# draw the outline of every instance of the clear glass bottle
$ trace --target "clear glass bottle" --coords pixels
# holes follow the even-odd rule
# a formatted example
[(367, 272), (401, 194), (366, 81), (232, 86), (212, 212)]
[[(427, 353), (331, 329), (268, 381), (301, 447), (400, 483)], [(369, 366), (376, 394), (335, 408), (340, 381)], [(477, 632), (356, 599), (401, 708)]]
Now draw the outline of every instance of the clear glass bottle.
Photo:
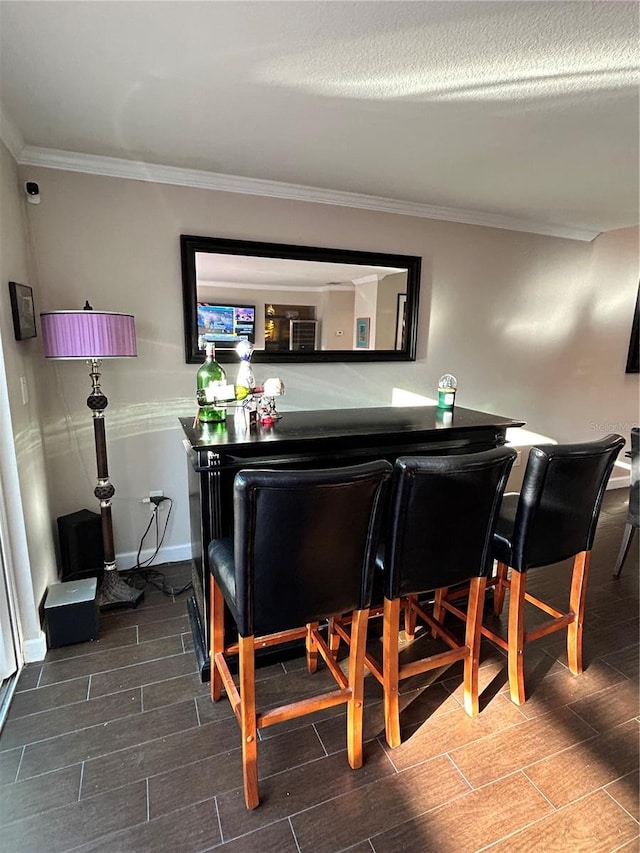
[(237, 345), (236, 350), (240, 358), (240, 364), (236, 380), (236, 399), (241, 400), (253, 392), (256, 384), (255, 379), (250, 362), (253, 350), (252, 344), (248, 341), (244, 340)]
[(206, 342), (206, 360), (197, 372), (197, 399), (199, 407), (198, 416), (199, 421), (206, 423), (218, 423), (226, 420), (226, 406), (216, 399), (216, 390), (226, 385), (226, 375), (224, 370), (215, 359), (215, 346), (213, 342)]

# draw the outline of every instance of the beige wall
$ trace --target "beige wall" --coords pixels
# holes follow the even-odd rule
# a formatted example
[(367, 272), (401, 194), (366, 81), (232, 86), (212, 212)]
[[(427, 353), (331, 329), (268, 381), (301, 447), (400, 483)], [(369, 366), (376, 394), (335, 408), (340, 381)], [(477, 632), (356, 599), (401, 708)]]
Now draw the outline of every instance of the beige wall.
[(403, 272), (385, 276), (378, 284), (378, 298), (376, 312), (377, 321), (375, 349), (390, 350), (395, 350), (396, 336), (398, 296), (401, 292), (406, 294), (407, 286), (407, 274)]
[[(257, 381), (277, 372), (288, 387), (281, 410), (387, 405), (394, 387), (433, 397), (439, 375), (452, 371), (459, 379), (458, 404), (523, 419), (531, 429), (561, 441), (590, 439), (613, 427), (624, 434), (638, 418), (638, 377), (624, 375), (631, 316), (638, 284), (638, 234), (635, 228), (603, 236), (590, 244), (560, 239), (389, 214), (33, 168), (27, 168), (21, 176), (40, 183), (42, 204), (27, 207), (34, 248), (34, 279), (41, 309), (80, 308), (88, 298), (96, 308), (133, 312), (136, 317), (140, 355), (134, 362), (110, 362), (103, 367), (104, 389), (110, 399), (107, 422), (111, 474), (117, 490), (114, 506), (117, 550), (129, 561), (148, 518), (148, 508), (138, 502), (151, 489), (161, 488), (175, 500), (164, 553), (169, 560), (184, 556), (188, 537), (185, 462), (177, 416), (192, 416), (195, 366), (184, 364), (179, 234), (229, 237), (423, 256), (417, 362), (413, 363), (256, 366)], [(85, 366), (77, 363), (48, 363), (42, 367), (42, 403), (53, 516), (93, 505), (94, 460), (90, 418), (84, 402), (89, 388)]]
[[(32, 284), (28, 261), (28, 246), (24, 202), (19, 185), (16, 164), (6, 148), (0, 142), (0, 275), (2, 294), (0, 301), (0, 338), (2, 350), (0, 361), (0, 503), (3, 558), (14, 581), (23, 657), (27, 662), (43, 657), (45, 647), (38, 616), (38, 606), (49, 584), (57, 579), (52, 534), (52, 510), (49, 504), (38, 409), (36, 374), (41, 365), (39, 340), (15, 341), (7, 281)], [(23, 403), (20, 378), (26, 382), (29, 402)], [(38, 306), (39, 290), (35, 287), (34, 300)]]
[(368, 334), (369, 339), (366, 347), (362, 349), (374, 349), (376, 340), (378, 292), (379, 283), (377, 277), (372, 275), (366, 280), (360, 280), (356, 284), (354, 307), (355, 322), (353, 328), (353, 348), (358, 350), (359, 333), (358, 320), (369, 320)]
[(322, 348), (326, 350), (346, 350), (351, 346), (354, 323), (354, 310), (355, 294), (354, 290), (329, 289), (322, 294), (323, 300), (322, 318), (320, 329)]

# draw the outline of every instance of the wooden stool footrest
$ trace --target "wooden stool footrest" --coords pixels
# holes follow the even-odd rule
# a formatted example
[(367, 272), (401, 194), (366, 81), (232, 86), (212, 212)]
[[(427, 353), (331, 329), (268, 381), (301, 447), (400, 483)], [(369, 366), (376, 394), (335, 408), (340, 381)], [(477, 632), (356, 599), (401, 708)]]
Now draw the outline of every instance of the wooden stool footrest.
[(422, 618), (424, 622), (428, 624), (434, 632), (434, 636), (438, 636), (449, 645), (451, 649), (458, 649), (461, 645), (459, 641), (446, 629), (442, 623), (433, 618), (430, 614), (426, 613), (420, 605), (413, 601), (409, 601), (409, 606)]
[(352, 694), (351, 688), (347, 688), (321, 694), (315, 697), (310, 697), (282, 706), (257, 713), (257, 727), (263, 728), (300, 716), (348, 702)]
[(417, 661), (405, 664), (399, 668), (399, 679), (403, 680), (409, 677), (444, 666), (448, 665), (468, 657), (468, 650), (466, 646), (458, 646), (457, 648), (435, 654)]
[[(281, 644), (287, 642), (298, 639), (304, 639), (307, 634), (307, 630), (305, 626), (302, 628), (292, 629), (267, 635), (259, 636), (254, 639), (254, 645), (255, 649), (259, 649)], [(225, 653), (237, 655), (239, 652), (239, 643), (232, 643), (225, 647)]]
[(348, 678), (338, 665), (321, 635), (316, 631), (312, 631), (313, 635), (320, 653), (334, 679), (341, 688), (347, 688), (348, 684)]
[(575, 621), (575, 613), (563, 614), (556, 619), (551, 620), (536, 628), (531, 631), (525, 633), (525, 643), (539, 638), (564, 628), (571, 624)]
[(226, 692), (233, 711), (240, 724), (241, 722), (240, 710), (241, 702), (240, 695), (222, 652), (215, 654), (214, 661), (214, 666), (216, 666), (220, 675)]

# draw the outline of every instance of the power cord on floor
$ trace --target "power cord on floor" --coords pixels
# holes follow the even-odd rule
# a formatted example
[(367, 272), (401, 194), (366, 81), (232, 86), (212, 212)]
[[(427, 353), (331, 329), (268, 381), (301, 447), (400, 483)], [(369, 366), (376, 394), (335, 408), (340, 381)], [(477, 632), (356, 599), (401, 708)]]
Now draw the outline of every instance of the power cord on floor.
[[(154, 505), (150, 519), (140, 541), (135, 564), (132, 568), (120, 571), (126, 578), (134, 581), (132, 585), (139, 589), (149, 584), (167, 596), (178, 596), (192, 588), (191, 581), (177, 590), (166, 583), (166, 575), (157, 569), (150, 568), (153, 561), (157, 556), (164, 540), (173, 506), (173, 501), (170, 497), (162, 496), (153, 496), (150, 500)], [(154, 552), (142, 562), (140, 560), (143, 544), (153, 525), (155, 529), (155, 538), (156, 542)], [(159, 505), (167, 500), (170, 504), (161, 534), (160, 532), (159, 515)], [(134, 580), (142, 581), (141, 585)]]

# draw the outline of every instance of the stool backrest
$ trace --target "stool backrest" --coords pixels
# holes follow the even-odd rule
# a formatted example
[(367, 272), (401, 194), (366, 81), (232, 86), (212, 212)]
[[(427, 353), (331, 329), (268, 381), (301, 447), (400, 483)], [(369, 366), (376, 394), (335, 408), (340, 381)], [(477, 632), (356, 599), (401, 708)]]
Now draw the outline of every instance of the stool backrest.
[(531, 448), (519, 498), (512, 537), (512, 566), (521, 572), (533, 567), (560, 562), (592, 547), (604, 492), (615, 461), (625, 442), (621, 435), (611, 434), (602, 439), (591, 442), (560, 445), (545, 445)]
[(390, 499), (391, 505), (390, 528), (386, 536), (384, 561), (385, 571), (385, 596), (390, 599), (464, 582), (475, 576), (488, 575), (492, 565), (492, 541), (499, 507), (509, 473), (516, 455), (513, 449), (504, 447), (478, 453), (443, 456), (401, 457), (396, 460)]
[(393, 472), (390, 463), (381, 461), (324, 470), (243, 470), (236, 475), (234, 483), (234, 547), (237, 607), (243, 635), (273, 633), (357, 609), (364, 609), (370, 605), (375, 558), (382, 522), (384, 486)]

